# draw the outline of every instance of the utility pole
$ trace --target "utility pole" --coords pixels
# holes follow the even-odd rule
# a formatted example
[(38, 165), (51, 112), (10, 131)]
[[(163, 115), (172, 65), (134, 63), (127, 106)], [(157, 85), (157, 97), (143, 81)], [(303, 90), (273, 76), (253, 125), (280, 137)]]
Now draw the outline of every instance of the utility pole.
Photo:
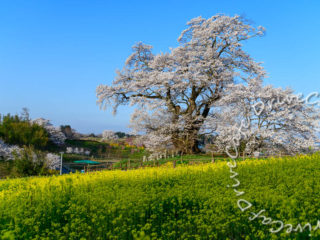
[(60, 175), (62, 175), (62, 171), (63, 157), (63, 152), (60, 152), (61, 156), (60, 163)]

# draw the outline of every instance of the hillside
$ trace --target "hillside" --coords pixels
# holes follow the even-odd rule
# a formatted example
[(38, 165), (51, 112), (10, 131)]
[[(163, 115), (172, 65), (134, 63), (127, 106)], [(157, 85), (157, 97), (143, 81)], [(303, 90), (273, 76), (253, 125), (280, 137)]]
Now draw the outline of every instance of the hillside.
[[(230, 168), (222, 162), (172, 168), (170, 162), (160, 167), (126, 171), (110, 171), (47, 177), (35, 177), (0, 181), (0, 234), (8, 238), (23, 239), (189, 239), (319, 239), (320, 231), (313, 231), (320, 216), (318, 194), (320, 190), (320, 154), (309, 156), (263, 160), (247, 160), (238, 163), (238, 167), (232, 170), (239, 174), (237, 178), (241, 185), (235, 189), (246, 193), (238, 198), (230, 186), (236, 182), (230, 178)], [(310, 223), (313, 227), (310, 238), (308, 230), (298, 233), (286, 233), (290, 226), (275, 234), (270, 234), (270, 227), (278, 228), (277, 224), (263, 225), (260, 217), (249, 222), (250, 212), (257, 213), (264, 208), (263, 215), (296, 227), (299, 223), (303, 224)], [(252, 207), (242, 213), (236, 204), (239, 199), (244, 199), (252, 203)]]

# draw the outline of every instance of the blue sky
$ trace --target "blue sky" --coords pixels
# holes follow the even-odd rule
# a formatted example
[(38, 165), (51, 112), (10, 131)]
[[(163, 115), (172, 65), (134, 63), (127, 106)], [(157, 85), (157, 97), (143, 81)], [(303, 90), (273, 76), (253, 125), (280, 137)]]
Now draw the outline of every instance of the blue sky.
[(51, 120), (55, 125), (68, 124), (82, 133), (99, 133), (105, 129), (127, 131), (132, 108), (120, 108), (117, 115), (113, 116), (110, 111), (102, 111), (96, 104), (95, 88), (100, 84), (110, 84), (114, 78), (116, 69), (120, 69), (131, 52), (131, 46), (138, 41), (153, 45), (155, 52), (166, 52), (168, 48), (177, 46), (177, 39), (189, 19), (199, 16), (209, 17), (218, 13), (244, 15), (256, 25), (263, 25), (267, 31), (266, 36), (248, 41), (244, 47), (257, 61), (262, 62), (269, 75), (265, 82), (281, 87), (289, 86), (298, 91), (306, 94), (320, 90), (320, 17), (320, 2), (315, 0), (311, 1), (266, 1), (231, 1), (227, 0), (191, 1), (73, 1), (66, 0), (44, 1), (14, 1), (0, 1), (0, 113), (19, 113), (23, 107), (29, 108), (32, 118), (42, 117)]

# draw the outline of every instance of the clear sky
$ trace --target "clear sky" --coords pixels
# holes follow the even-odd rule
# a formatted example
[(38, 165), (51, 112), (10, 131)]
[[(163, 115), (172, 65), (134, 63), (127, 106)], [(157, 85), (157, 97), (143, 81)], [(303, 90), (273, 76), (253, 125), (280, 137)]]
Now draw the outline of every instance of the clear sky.
[(99, 133), (105, 129), (128, 131), (131, 108), (120, 108), (115, 118), (110, 111), (102, 111), (96, 104), (95, 88), (100, 84), (110, 84), (115, 76), (115, 70), (122, 68), (125, 60), (131, 52), (131, 46), (138, 41), (153, 45), (155, 52), (166, 52), (168, 48), (177, 46), (177, 39), (189, 19), (199, 16), (209, 17), (218, 13), (243, 15), (252, 20), (254, 24), (264, 26), (267, 32), (265, 37), (251, 40), (246, 43), (245, 48), (257, 61), (262, 62), (269, 76), (265, 82), (281, 87), (289, 86), (298, 91), (306, 94), (320, 90), (320, 0), (303, 1), (287, 0), (243, 1), (236, 0), (180, 1), (93, 1), (70, 0), (26, 1), (8, 1), (2, 0), (0, 6), (0, 113), (19, 113), (23, 107), (28, 107), (32, 118), (42, 117), (51, 120), (55, 125), (68, 124), (82, 133)]

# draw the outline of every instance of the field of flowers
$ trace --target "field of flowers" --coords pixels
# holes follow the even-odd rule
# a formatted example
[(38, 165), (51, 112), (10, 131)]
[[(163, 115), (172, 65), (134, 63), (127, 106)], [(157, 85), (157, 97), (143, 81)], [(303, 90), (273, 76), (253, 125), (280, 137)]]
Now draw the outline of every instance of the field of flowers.
[(238, 189), (246, 192), (242, 197), (254, 204), (250, 210), (241, 212), (237, 205), (238, 198), (232, 189), (226, 186), (235, 183), (230, 177), (230, 168), (223, 162), (178, 167), (173, 169), (170, 162), (160, 167), (126, 171), (111, 171), (48, 177), (37, 177), (0, 181), (0, 235), (2, 239), (320, 239), (320, 230), (308, 232), (286, 234), (285, 230), (273, 235), (269, 231), (270, 226), (264, 225), (258, 219), (250, 221), (251, 211), (256, 213), (265, 208), (267, 217), (295, 225), (299, 223), (304, 224), (309, 222), (314, 226), (320, 218), (320, 154), (290, 158), (240, 161), (235, 171), (239, 174), (238, 178), (241, 183)]

